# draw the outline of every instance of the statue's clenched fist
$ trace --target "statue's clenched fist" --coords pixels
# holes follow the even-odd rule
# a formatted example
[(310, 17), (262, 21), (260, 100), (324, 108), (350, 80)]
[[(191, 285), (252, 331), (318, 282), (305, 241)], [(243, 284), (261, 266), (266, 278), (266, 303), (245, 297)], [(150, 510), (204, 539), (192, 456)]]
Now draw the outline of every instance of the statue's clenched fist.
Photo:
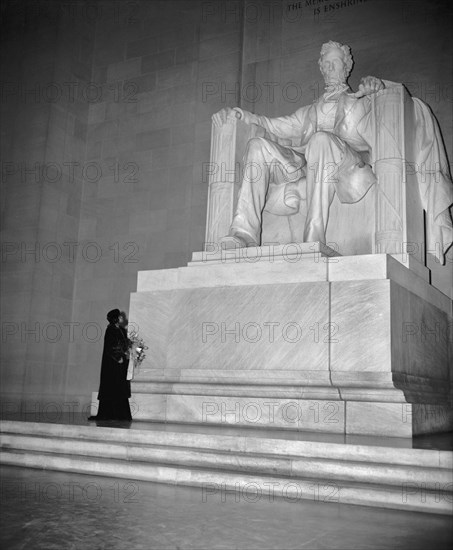
[(362, 78), (357, 91), (354, 95), (357, 99), (377, 92), (385, 88), (383, 81), (378, 78), (371, 76), (366, 77)]

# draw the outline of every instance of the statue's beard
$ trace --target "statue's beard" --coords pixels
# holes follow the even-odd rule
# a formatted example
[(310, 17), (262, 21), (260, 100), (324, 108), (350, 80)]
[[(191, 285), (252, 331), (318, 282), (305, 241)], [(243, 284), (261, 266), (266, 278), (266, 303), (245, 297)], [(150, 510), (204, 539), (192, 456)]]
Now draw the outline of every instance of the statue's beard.
[(346, 78), (344, 74), (340, 75), (338, 75), (331, 77), (324, 75), (325, 87), (328, 88), (335, 88), (340, 87), (346, 84)]

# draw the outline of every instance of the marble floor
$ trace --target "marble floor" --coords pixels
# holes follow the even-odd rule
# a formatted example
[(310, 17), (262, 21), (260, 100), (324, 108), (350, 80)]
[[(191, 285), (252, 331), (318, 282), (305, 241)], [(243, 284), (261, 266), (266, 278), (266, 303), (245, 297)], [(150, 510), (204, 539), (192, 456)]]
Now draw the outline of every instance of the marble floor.
[(200, 488), (174, 486), (71, 473), (3, 466), (1, 470), (1, 497), (0, 544), (4, 550), (55, 550), (244, 549), (274, 550), (305, 549), (412, 549), (449, 549), (453, 541), (451, 517), (446, 516), (306, 501), (269, 500), (265, 495), (257, 501), (232, 493), (204, 494)]

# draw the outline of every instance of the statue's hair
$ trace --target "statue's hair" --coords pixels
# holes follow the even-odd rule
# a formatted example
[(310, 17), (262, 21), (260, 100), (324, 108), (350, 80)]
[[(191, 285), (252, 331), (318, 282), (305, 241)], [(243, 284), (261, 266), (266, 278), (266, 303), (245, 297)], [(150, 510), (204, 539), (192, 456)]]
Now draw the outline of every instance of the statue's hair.
[(332, 49), (339, 49), (343, 54), (343, 58), (345, 65), (345, 73), (346, 77), (350, 74), (353, 65), (353, 61), (350, 47), (341, 43), (333, 41), (328, 42), (323, 44), (321, 49), (320, 56), (318, 63), (321, 69), (322, 57)]

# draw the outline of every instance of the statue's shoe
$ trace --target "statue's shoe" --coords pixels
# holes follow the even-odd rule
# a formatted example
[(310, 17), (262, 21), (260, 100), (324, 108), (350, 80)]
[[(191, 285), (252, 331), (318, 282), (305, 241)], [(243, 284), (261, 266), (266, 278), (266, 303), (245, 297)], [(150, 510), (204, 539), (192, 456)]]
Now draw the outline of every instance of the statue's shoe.
[(284, 204), (295, 211), (294, 213), (299, 212), (300, 204), (302, 199), (301, 190), (301, 185), (305, 182), (305, 178), (299, 181), (287, 183), (285, 186), (284, 197)]
[(220, 239), (220, 244), (223, 249), (230, 249), (243, 248), (253, 246), (258, 246), (258, 244), (252, 241), (248, 241), (243, 237), (237, 233), (233, 235), (228, 235)]
[(285, 205), (294, 210), (297, 212), (299, 210), (300, 206), (301, 199), (299, 194), (295, 191), (290, 191), (292, 192), (285, 193), (284, 200)]

